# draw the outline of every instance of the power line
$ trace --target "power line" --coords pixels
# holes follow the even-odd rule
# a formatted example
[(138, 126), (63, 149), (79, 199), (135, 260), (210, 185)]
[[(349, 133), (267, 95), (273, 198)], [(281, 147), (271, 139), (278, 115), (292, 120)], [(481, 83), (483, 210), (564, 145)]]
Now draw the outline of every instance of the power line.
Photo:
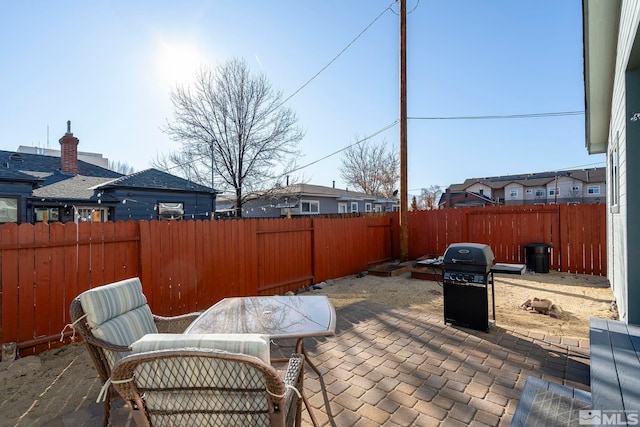
[(350, 47), (376, 22), (389, 10), (390, 10), (395, 2), (394, 1), (385, 9), (372, 21), (352, 40), (332, 59), (305, 83), (285, 99), (284, 99), (280, 105), (281, 106), (297, 94), (320, 75), (324, 71), (334, 62)]
[(593, 163), (580, 165), (575, 166), (565, 167), (557, 170), (560, 171), (575, 169), (584, 168), (584, 167), (602, 165), (606, 165), (606, 161), (600, 161), (602, 162), (597, 162)]
[[(382, 17), (387, 11), (391, 10), (395, 0), (386, 8), (373, 20), (332, 59), (306, 82), (285, 99), (276, 107), (272, 111), (276, 110), (300, 92), (314, 80), (331, 65), (350, 47)], [(166, 169), (168, 171), (185, 166), (189, 163), (207, 158), (209, 157), (203, 154), (202, 156), (177, 164)], [(324, 158), (310, 164), (310, 165), (318, 162), (337, 153), (331, 154)], [(347, 147), (337, 152), (345, 150), (350, 147)], [(371, 136), (378, 135), (376, 133)], [(301, 169), (299, 168), (291, 172)]]
[[(445, 116), (423, 117), (408, 117), (409, 120), (472, 120), (495, 119), (522, 119), (548, 117), (570, 116), (583, 115), (585, 111), (563, 111), (561, 112), (551, 112), (502, 115), (489, 115), (467, 116)], [(398, 119), (381, 129), (366, 137), (314, 161), (281, 174), (280, 177), (299, 171), (313, 165), (342, 152), (375, 136), (389, 129), (398, 124)], [(207, 156), (203, 156), (184, 163), (178, 164), (168, 168), (167, 170), (171, 170), (185, 165), (194, 161), (201, 160)], [(591, 164), (582, 166), (588, 166), (600, 164), (601, 162)], [(566, 169), (583, 167), (581, 166), (574, 166)], [(301, 88), (293, 94), (300, 92)]]
[(306, 168), (335, 155), (376, 136), (381, 133), (393, 127), (398, 124), (398, 120), (395, 121), (386, 126), (370, 135), (363, 138), (347, 146), (340, 149), (321, 158), (304, 165), (283, 173), (280, 177), (296, 172), (302, 169)]
[[(473, 119), (477, 120), (482, 119), (515, 119), (547, 117), (568, 116), (582, 115), (585, 111), (564, 111), (562, 112), (554, 112), (532, 113), (523, 114), (503, 115), (464, 116), (460, 116), (424, 117), (407, 117), (411, 120), (456, 120)], [(354, 143), (314, 161), (287, 172), (282, 175), (281, 176), (301, 170), (344, 151), (373, 137), (391, 128), (397, 124), (399, 120), (395, 120), (394, 122), (386, 126), (380, 130)], [(592, 165), (601, 164), (601, 162), (592, 164)], [(574, 168), (580, 167), (579, 165)]]
[(476, 120), (499, 119), (514, 119), (535, 118), (548, 117), (569, 116), (584, 115), (584, 111), (566, 111), (562, 112), (554, 112), (532, 113), (522, 114), (500, 115), (463, 116), (444, 116), (422, 117), (408, 117), (409, 120)]

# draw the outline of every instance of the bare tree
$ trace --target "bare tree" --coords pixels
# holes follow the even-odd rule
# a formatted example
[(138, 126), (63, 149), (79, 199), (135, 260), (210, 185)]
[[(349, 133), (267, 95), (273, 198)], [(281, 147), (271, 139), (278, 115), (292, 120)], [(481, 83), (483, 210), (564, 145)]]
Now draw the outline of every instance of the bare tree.
[(172, 174), (181, 176), (190, 181), (204, 185), (211, 185), (211, 173), (198, 167), (199, 158), (194, 159), (194, 153), (189, 151), (177, 151), (167, 154), (158, 154), (156, 158), (152, 161), (152, 167)]
[(441, 196), (443, 192), (441, 187), (437, 185), (433, 185), (426, 188), (421, 188), (421, 204), (425, 210), (431, 210), (438, 209), (438, 203)]
[(168, 123), (163, 130), (182, 145), (181, 151), (170, 156), (170, 163), (183, 165), (181, 172), (188, 173), (201, 183), (207, 183), (214, 188), (214, 177), (221, 179), (217, 189), (231, 188), (235, 193), (236, 216), (242, 216), (242, 206), (254, 191), (273, 187), (280, 178), (274, 171), (296, 158), (298, 142), (302, 139), (303, 133), (296, 125), (298, 120), (292, 110), (282, 105), (282, 93), (274, 90), (264, 75), (252, 75), (246, 62), (240, 59), (232, 59), (213, 68), (205, 67), (200, 70), (192, 87), (176, 86), (171, 95), (174, 112), (174, 121)]
[(111, 161), (109, 162), (109, 166), (108, 168), (113, 171), (120, 173), (124, 175), (128, 175), (134, 173), (135, 171), (133, 167), (129, 165), (125, 162), (115, 161)]
[(340, 170), (342, 179), (349, 185), (365, 193), (389, 198), (393, 197), (399, 178), (399, 158), (396, 150), (387, 150), (385, 139), (377, 145), (366, 140), (349, 147), (344, 153)]

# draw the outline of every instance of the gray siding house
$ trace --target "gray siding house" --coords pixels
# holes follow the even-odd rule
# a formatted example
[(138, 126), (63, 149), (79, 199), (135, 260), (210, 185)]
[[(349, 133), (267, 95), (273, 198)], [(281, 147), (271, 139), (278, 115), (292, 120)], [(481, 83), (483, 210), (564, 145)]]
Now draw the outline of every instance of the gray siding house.
[(583, 0), (584, 76), (586, 115), (586, 148), (590, 154), (606, 153), (607, 157), (607, 276), (613, 289), (621, 319), (629, 323), (640, 324), (640, 240), (640, 153), (640, 0)]
[[(268, 192), (257, 194), (243, 205), (243, 217), (266, 218), (271, 218), (326, 214), (390, 212), (399, 210), (399, 203), (397, 199), (384, 198), (358, 192), (310, 184), (295, 184), (271, 190)], [(220, 196), (217, 202), (217, 214), (222, 217), (227, 213), (232, 214), (235, 207), (235, 199)]]
[(60, 139), (61, 157), (18, 152), (0, 151), (0, 223), (51, 222), (85, 222), (152, 219), (211, 219), (215, 210), (216, 191), (212, 189), (155, 169), (150, 169), (125, 176), (105, 168), (78, 159), (77, 148), (79, 141), (71, 132), (69, 121), (65, 135)]

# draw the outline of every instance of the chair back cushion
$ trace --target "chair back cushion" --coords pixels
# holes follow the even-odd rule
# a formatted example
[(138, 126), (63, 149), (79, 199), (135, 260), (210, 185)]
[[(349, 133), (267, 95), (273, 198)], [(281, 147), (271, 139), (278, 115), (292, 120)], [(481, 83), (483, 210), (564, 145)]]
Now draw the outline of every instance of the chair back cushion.
[(106, 285), (94, 288), (82, 293), (79, 297), (87, 322), (92, 329), (92, 334), (96, 337), (113, 344), (124, 346), (128, 346), (146, 334), (157, 333), (157, 329), (154, 322), (152, 314), (142, 290), (142, 286), (138, 278), (132, 278)]
[(257, 357), (266, 363), (270, 365), (270, 339), (268, 335), (252, 334), (148, 334), (131, 344), (132, 353), (138, 353), (150, 351), (187, 348), (198, 349), (212, 349), (224, 351), (231, 353), (238, 353)]

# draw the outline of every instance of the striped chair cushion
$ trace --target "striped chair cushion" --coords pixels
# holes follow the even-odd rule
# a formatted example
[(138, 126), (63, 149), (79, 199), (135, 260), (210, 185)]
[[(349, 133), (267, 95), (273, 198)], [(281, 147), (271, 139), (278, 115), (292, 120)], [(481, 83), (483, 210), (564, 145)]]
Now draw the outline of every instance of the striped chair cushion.
[(157, 334), (157, 329), (149, 306), (146, 304), (119, 315), (93, 328), (92, 332), (94, 336), (113, 344), (130, 347), (134, 342), (147, 334)]
[(87, 322), (93, 328), (113, 318), (129, 311), (147, 304), (147, 300), (143, 293), (141, 284), (139, 278), (131, 278), (125, 280), (94, 288), (84, 292), (79, 297), (84, 311), (87, 315)]
[(268, 335), (252, 334), (162, 334), (154, 333), (142, 337), (131, 345), (132, 353), (137, 353), (149, 351), (188, 348), (202, 348), (220, 350), (232, 353), (238, 353), (257, 357), (267, 363), (270, 364), (270, 339)]
[[(145, 335), (158, 332), (140, 282), (139, 278), (132, 278), (91, 289), (83, 293), (79, 297), (83, 310), (87, 315), (86, 319), (94, 336), (115, 345), (128, 346)], [(119, 359), (127, 355), (128, 353), (104, 351), (109, 361), (111, 366)]]

